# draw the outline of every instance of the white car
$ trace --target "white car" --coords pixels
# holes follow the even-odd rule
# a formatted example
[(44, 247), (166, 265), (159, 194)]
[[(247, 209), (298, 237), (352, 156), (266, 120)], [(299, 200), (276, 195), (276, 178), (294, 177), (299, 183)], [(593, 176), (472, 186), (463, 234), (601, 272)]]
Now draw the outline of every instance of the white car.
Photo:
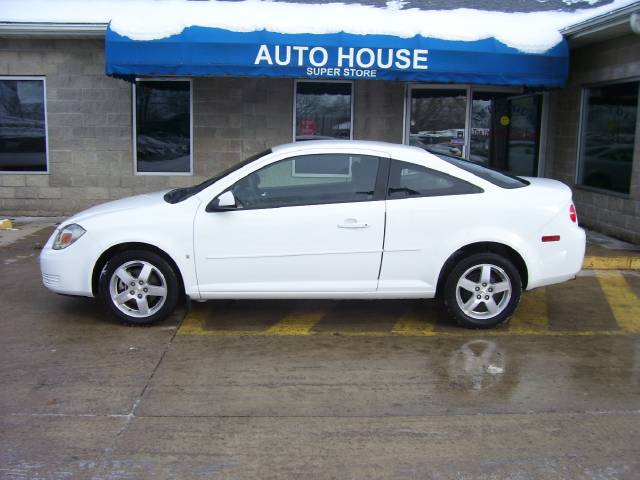
[(142, 325), (163, 319), (173, 311), (180, 299), (313, 298), (350, 299), (441, 298), (452, 317), (461, 325), (476, 328), (491, 327), (509, 318), (517, 306), (522, 291), (569, 280), (581, 269), (585, 248), (585, 233), (578, 225), (569, 187), (550, 179), (515, 177), (453, 157), (436, 156), (416, 147), (366, 141), (310, 141), (279, 146), (254, 156), (197, 186), (136, 196), (93, 207), (64, 221), (45, 245), (40, 257), (43, 283), (57, 293), (102, 298), (107, 307), (124, 322)]

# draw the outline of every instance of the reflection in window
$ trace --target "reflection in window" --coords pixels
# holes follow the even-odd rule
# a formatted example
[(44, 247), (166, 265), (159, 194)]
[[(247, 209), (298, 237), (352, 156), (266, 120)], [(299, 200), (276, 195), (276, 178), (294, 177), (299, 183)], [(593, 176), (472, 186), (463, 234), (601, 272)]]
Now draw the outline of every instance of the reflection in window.
[(582, 143), (580, 151), (580, 167), (579, 184), (629, 194), (630, 186), (636, 127), (639, 81), (631, 82), (589, 88), (585, 90), (582, 132), (581, 133)]
[(11, 172), (47, 172), (45, 112), (44, 81), (40, 79), (6, 79), (0, 79), (0, 171)]
[(297, 82), (295, 99), (296, 105), (295, 125), (296, 129), (296, 141), (314, 139), (350, 139), (352, 126), (351, 111), (351, 83), (339, 82)]
[(255, 208), (272, 208), (288, 206), (352, 202), (372, 200), (374, 193), (379, 161), (377, 157), (343, 154), (318, 154), (294, 157), (268, 165), (237, 182), (231, 189), (235, 196), (240, 208), (250, 209)]
[(542, 95), (533, 95), (521, 96), (510, 99), (509, 104), (510, 119), (508, 123), (509, 133), (508, 137), (507, 164), (506, 170), (515, 175), (530, 176), (536, 176), (538, 171), (538, 160), (542, 102)]
[(191, 106), (190, 95), (191, 85), (189, 81), (138, 81), (135, 88), (136, 116), (136, 172), (144, 172), (189, 173), (191, 169), (191, 147), (190, 137), (191, 127), (190, 110)]
[(529, 95), (521, 96), (503, 92), (473, 91), (470, 154), (470, 160), (485, 164), (494, 168), (507, 171), (515, 175), (536, 176), (538, 169), (538, 147), (540, 128), (542, 95)]
[(506, 169), (506, 149), (508, 130), (509, 107), (506, 93), (497, 92), (473, 91), (471, 123), (470, 152), (470, 160), (492, 166), (496, 168)]
[(482, 193), (482, 189), (463, 180), (453, 177), (442, 172), (435, 171), (422, 166), (410, 163), (393, 160), (391, 166), (389, 181), (388, 198), (393, 199), (413, 197), (422, 197)]
[(424, 148), (430, 151), (461, 157), (464, 152), (467, 99), (465, 90), (427, 89), (415, 89), (411, 91), (410, 144)]

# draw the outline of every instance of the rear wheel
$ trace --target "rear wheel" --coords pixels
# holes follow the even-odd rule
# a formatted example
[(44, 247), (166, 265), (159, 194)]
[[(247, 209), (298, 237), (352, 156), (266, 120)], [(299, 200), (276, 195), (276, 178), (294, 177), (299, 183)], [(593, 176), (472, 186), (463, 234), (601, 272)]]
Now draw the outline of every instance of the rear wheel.
[(499, 324), (510, 318), (519, 302), (522, 290), (522, 282), (519, 272), (509, 260), (497, 254), (488, 252), (475, 254), (462, 259), (451, 270), (446, 280), (444, 290), (444, 302), (447, 312), (462, 326), (469, 328), (489, 328)]
[(126, 323), (141, 325), (150, 324), (164, 319), (174, 311), (178, 298), (178, 283), (175, 273), (169, 264), (160, 256), (152, 252), (141, 250), (123, 252), (116, 255), (109, 260), (106, 268), (100, 279), (100, 296), (107, 307), (117, 318)]

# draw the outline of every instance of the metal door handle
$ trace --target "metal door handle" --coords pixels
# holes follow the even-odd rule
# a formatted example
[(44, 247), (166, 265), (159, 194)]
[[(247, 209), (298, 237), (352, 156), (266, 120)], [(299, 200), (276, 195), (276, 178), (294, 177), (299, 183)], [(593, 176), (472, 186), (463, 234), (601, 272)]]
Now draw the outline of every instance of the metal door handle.
[(360, 223), (356, 220), (358, 219), (348, 218), (350, 219), (346, 219), (343, 223), (337, 225), (338, 228), (357, 229), (369, 228), (370, 225), (366, 223)]

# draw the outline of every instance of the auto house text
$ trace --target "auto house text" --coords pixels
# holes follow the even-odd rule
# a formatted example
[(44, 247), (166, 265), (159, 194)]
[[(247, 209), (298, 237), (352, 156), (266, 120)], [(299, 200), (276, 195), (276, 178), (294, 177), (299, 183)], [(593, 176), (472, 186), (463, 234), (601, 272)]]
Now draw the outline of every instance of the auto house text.
[(264, 64), (270, 65), (306, 67), (306, 75), (311, 76), (323, 76), (364, 77), (375, 78), (379, 69), (385, 69), (394, 68), (398, 69), (427, 70), (428, 50), (424, 49), (363, 48), (345, 47), (339, 47), (333, 50), (334, 55), (332, 56), (329, 49), (322, 47), (294, 46), (288, 45), (283, 46), (279, 45), (272, 46), (261, 44), (254, 62), (255, 65)]

